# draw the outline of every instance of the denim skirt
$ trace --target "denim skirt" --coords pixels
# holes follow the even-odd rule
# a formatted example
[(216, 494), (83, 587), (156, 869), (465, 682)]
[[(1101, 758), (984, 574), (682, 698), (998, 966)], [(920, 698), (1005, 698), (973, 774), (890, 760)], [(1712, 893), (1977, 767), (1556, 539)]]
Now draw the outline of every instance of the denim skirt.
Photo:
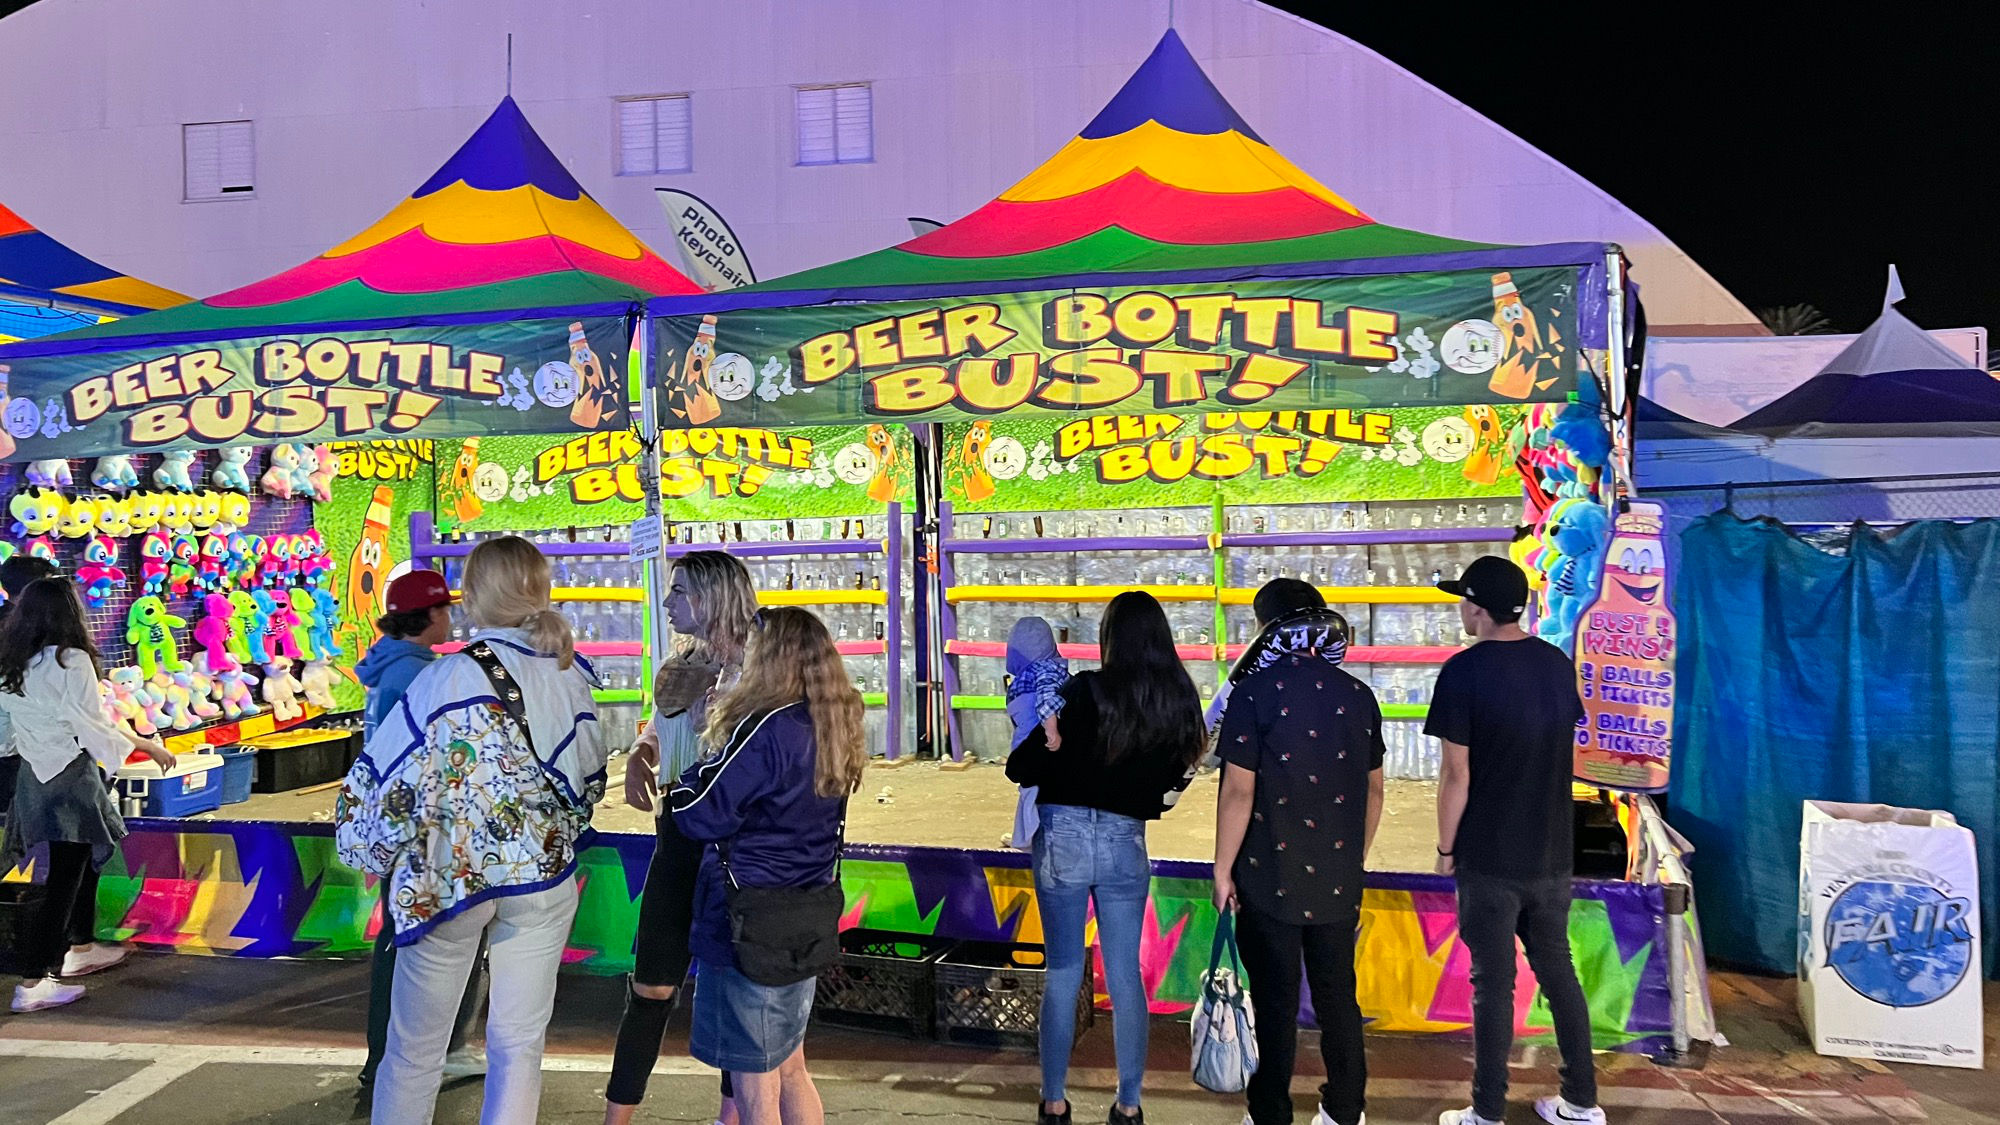
[(749, 980), (732, 966), (701, 964), (696, 981), (689, 1053), (704, 1064), (732, 1073), (757, 1074), (773, 1072), (802, 1045), (815, 996), (815, 978), (784, 986), (765, 986)]

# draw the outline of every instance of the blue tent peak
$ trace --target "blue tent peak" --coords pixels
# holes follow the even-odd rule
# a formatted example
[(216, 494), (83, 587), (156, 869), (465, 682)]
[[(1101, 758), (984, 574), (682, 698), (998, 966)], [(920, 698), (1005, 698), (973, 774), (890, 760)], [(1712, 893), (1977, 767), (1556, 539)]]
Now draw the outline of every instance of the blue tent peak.
[(540, 138), (511, 96), (507, 96), (463, 145), (411, 197), (420, 198), (460, 181), (477, 190), (503, 191), (531, 184), (551, 195), (571, 201), (584, 195), (583, 189)]
[(1125, 133), (1150, 120), (1186, 134), (1211, 135), (1233, 130), (1261, 143), (1261, 139), (1221, 94), (1189, 52), (1176, 31), (1169, 29), (1146, 59), (1099, 114), (1078, 134), (1085, 139), (1101, 139)]

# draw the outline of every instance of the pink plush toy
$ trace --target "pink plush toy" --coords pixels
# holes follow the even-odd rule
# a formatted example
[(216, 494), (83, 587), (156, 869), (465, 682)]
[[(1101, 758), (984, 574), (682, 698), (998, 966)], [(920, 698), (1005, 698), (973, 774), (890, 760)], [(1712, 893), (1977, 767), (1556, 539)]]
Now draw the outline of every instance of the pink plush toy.
[(210, 667), (219, 669), (239, 667), (228, 651), (234, 608), (228, 596), (211, 592), (203, 598), (204, 615), (197, 623), (193, 633), (194, 642), (202, 649)]

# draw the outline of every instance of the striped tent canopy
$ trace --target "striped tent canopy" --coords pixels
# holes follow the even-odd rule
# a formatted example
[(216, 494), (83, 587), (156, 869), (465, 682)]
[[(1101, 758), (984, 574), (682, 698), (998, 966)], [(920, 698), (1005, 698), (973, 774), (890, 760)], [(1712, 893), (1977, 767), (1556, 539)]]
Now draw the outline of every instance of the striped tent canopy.
[(95, 323), (105, 317), (125, 316), (185, 303), (186, 296), (117, 272), (79, 253), (45, 233), (5, 206), (0, 204), (0, 338), (25, 338)]
[(1133, 75), (1078, 136), (1001, 196), (961, 219), (884, 250), (694, 301), (661, 301), (655, 311), (750, 307), (840, 299), (888, 299), (1122, 280), (1410, 272), (1489, 265), (1500, 254), (1521, 265), (1540, 258), (1567, 263), (1602, 254), (1596, 246), (1510, 248), (1443, 237), (1382, 224), (1299, 168), (1257, 134), (1222, 95), (1171, 29)]
[(373, 225), (308, 262), (272, 277), (186, 305), (21, 345), (12, 354), (59, 352), (67, 341), (91, 350), (312, 329), (370, 327), (622, 311), (653, 296), (700, 293), (699, 288), (643, 244), (583, 189), (533, 129), (514, 100), (508, 96), (436, 173)]

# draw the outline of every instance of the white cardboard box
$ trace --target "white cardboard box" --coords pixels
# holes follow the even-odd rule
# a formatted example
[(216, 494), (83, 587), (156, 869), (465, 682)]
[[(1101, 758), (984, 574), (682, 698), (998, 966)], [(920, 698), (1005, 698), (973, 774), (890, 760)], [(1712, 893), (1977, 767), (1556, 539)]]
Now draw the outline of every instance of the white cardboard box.
[(1869, 805), (1806, 801), (1801, 844), (1799, 1003), (1807, 1031), (1821, 1054), (1971, 1068), (1982, 1068), (1980, 903), (1973, 835), (1948, 813)]

